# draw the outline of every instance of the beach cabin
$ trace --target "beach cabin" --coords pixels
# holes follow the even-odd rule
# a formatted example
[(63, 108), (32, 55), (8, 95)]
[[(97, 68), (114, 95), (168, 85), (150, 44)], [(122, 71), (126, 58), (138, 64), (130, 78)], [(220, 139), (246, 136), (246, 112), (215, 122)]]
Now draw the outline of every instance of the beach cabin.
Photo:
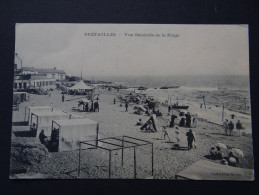
[(57, 152), (65, 151), (69, 151), (79, 149), (80, 141), (93, 140), (97, 140), (98, 138), (99, 124), (95, 121), (86, 118), (82, 118), (80, 119), (67, 119), (53, 120), (52, 125), (52, 130), (57, 130), (59, 134), (58, 137), (59, 142), (58, 145)]
[(27, 124), (30, 125), (31, 125), (31, 115), (33, 112), (37, 112), (44, 111), (42, 112), (47, 111), (52, 111), (53, 109), (52, 107), (46, 106), (33, 106), (29, 107), (25, 107), (25, 114), (24, 121), (29, 123)]
[[(37, 138), (39, 135), (41, 130), (44, 129), (44, 132), (46, 136), (50, 136), (51, 134), (51, 132), (52, 120), (69, 119), (70, 115), (70, 114), (64, 112), (59, 110), (49, 110), (41, 111), (43, 110), (38, 111), (34, 110), (35, 111), (31, 112), (31, 120), (30, 118), (31, 126), (31, 130), (34, 131), (34, 134)], [(35, 124), (35, 127), (32, 125)]]

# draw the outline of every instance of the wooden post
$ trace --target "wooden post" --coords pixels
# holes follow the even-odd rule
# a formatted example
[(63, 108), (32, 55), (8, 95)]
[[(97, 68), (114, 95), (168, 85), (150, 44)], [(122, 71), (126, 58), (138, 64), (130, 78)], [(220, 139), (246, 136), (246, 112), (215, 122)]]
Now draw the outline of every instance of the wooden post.
[(109, 151), (109, 180), (111, 176), (111, 151)]
[(134, 179), (136, 179), (136, 151), (134, 146)]
[(97, 123), (97, 130), (96, 135), (97, 133), (96, 138), (96, 146), (98, 146), (98, 141), (99, 127), (99, 123)]
[(203, 96), (203, 100), (205, 108), (206, 109), (205, 96), (204, 94)]
[(79, 158), (78, 156), (79, 161), (78, 172), (78, 179), (80, 176), (80, 172), (81, 166), (80, 162), (81, 164), (81, 141), (79, 144)]
[(153, 164), (154, 166), (153, 159), (154, 161), (153, 156), (153, 143), (151, 144), (152, 154), (152, 165), (151, 163), (152, 169), (152, 177), (153, 175)]
[(222, 123), (224, 119), (224, 105), (223, 103), (222, 112)]
[[(124, 161), (123, 163), (124, 157), (124, 149), (122, 147), (122, 157), (121, 166), (123, 166), (123, 165)], [(122, 139), (122, 145), (124, 148), (124, 136)]]

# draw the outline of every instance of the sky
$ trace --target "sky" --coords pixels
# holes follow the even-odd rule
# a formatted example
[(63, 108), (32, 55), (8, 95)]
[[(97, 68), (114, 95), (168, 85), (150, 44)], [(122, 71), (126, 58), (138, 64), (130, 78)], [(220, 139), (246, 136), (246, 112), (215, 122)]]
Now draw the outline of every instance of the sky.
[[(165, 75), (248, 75), (249, 71), (248, 25), (189, 25), (133, 24), (35, 24), (16, 24), (15, 51), (22, 60), (23, 66), (31, 66), (35, 68), (52, 68), (63, 69), (68, 75), (80, 76), (82, 71), (83, 77), (92, 76), (111, 76), (152, 75), (156, 76)], [(86, 36), (85, 33), (112, 33), (117, 36)], [(135, 36), (137, 34), (152, 34), (154, 37), (145, 37)], [(125, 33), (133, 34), (133, 36), (125, 36)]]

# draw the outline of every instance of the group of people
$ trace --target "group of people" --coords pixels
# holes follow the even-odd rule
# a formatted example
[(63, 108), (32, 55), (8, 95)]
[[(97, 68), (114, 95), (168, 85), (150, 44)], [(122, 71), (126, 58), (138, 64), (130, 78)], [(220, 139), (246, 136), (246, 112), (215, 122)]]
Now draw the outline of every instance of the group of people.
[[(186, 133), (187, 140), (188, 150), (190, 150), (196, 148), (195, 144), (195, 140), (196, 138), (195, 134), (192, 129), (188, 129), (190, 130)], [(165, 141), (166, 138), (167, 137), (169, 141), (171, 141), (167, 130), (167, 126), (163, 126), (162, 131), (162, 136)], [(179, 130), (178, 126), (175, 126), (175, 131), (177, 143), (181, 142), (180, 141), (179, 134), (180, 133)]]
[(192, 118), (189, 112), (186, 112), (188, 113), (181, 117), (183, 118), (180, 119), (179, 126), (182, 127), (189, 127), (190, 129), (191, 125), (191, 121), (194, 125), (196, 121), (195, 116), (192, 121)]
[[(224, 123), (223, 121), (223, 125), (225, 132), (225, 134), (228, 135), (233, 136), (234, 124), (232, 121), (228, 121), (228, 119), (225, 119)], [(242, 125), (239, 119), (236, 124), (236, 129), (237, 129), (239, 133), (239, 137), (241, 134), (240, 130), (243, 129)]]
[(39, 135), (39, 139), (42, 144), (45, 145), (50, 152), (56, 152), (58, 151), (59, 139), (59, 129), (55, 128), (54, 128), (51, 133), (51, 134), (50, 138), (45, 135), (44, 130), (45, 129), (42, 129)]
[(86, 103), (83, 104), (83, 111), (86, 112), (99, 112), (99, 102), (97, 101), (95, 102), (91, 101), (91, 103), (86, 102)]

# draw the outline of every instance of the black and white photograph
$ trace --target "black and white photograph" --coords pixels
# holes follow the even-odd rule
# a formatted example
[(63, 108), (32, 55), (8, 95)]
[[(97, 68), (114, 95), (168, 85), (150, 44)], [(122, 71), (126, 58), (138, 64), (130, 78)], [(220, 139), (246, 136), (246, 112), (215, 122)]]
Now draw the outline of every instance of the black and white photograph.
[(16, 23), (15, 28), (15, 41), (13, 95), (10, 164), (10, 179), (136, 179), (254, 181), (254, 164), (252, 130), (249, 66), (249, 26), (245, 24), (217, 25), (173, 24), (84, 24), (62, 23)]

